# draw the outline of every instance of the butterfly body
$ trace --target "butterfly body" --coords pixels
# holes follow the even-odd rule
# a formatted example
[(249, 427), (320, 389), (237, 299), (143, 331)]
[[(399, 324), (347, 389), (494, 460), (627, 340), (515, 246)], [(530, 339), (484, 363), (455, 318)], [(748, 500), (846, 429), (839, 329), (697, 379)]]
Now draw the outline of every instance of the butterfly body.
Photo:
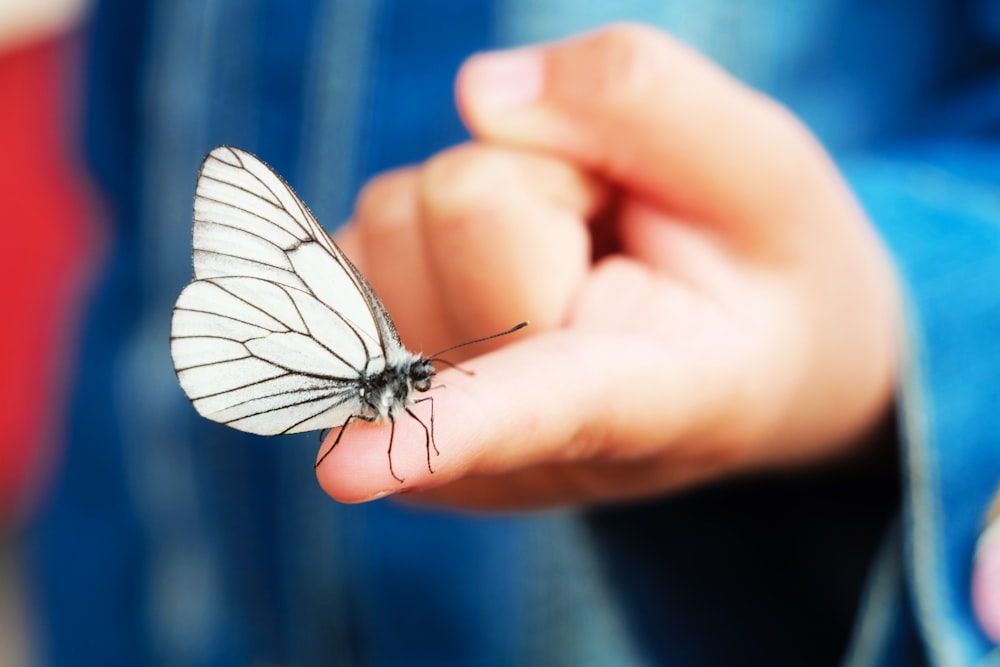
[(359, 387), (359, 396), (365, 407), (365, 413), (359, 417), (372, 421), (396, 420), (405, 409), (413, 404), (415, 392), (425, 392), (430, 389), (435, 370), (431, 361), (419, 355), (414, 355), (386, 368), (379, 373), (366, 377)]

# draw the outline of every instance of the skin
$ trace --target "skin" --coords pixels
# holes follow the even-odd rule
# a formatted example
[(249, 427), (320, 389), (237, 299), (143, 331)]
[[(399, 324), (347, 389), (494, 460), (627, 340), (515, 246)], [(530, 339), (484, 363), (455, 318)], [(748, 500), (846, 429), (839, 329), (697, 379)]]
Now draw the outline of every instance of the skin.
[(975, 560), (975, 565), (971, 582), (971, 596), (974, 610), (983, 629), (989, 638), (1000, 645), (1000, 490), (997, 495), (993, 498), (987, 519), (987, 524), (978, 542)]
[[(323, 489), (337, 501), (356, 502), (407, 491), (409, 500), (464, 509), (506, 510), (601, 503), (665, 494), (700, 483), (762, 470), (820, 464), (851, 455), (890, 409), (896, 372), (898, 298), (889, 261), (865, 216), (821, 146), (788, 110), (731, 78), (707, 60), (664, 34), (625, 24), (554, 44), (473, 57), (459, 71), (456, 89), (460, 112), (475, 139), (416, 166), (379, 176), (361, 194), (352, 223), (337, 240), (380, 293), (410, 349), (430, 352), (531, 320), (527, 330), (445, 356), (477, 374), (473, 378), (440, 364), (434, 396), (436, 444), (432, 475), (426, 467), (423, 429), (407, 417), (397, 422), (392, 457), (403, 484), (391, 478), (386, 459), (390, 425), (353, 424), (316, 473)], [(414, 408), (427, 422), (428, 402)]]

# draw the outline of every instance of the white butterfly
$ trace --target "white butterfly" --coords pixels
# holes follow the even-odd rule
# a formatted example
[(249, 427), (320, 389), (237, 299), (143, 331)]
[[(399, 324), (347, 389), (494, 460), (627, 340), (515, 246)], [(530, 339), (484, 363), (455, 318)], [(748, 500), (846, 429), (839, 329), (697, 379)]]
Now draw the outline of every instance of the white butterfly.
[[(213, 149), (200, 167), (194, 207), (193, 252), (194, 277), (177, 298), (172, 317), (171, 352), (179, 383), (201, 416), (249, 433), (272, 435), (341, 427), (338, 437), (316, 465), (334, 448), (351, 420), (393, 422), (389, 446), (389, 472), (400, 482), (392, 467), (391, 451), (396, 419), (405, 411), (424, 427), (429, 471), (433, 435), (433, 398), (414, 399), (414, 394), (430, 390), (436, 355), (426, 357), (406, 350), (386, 309), (368, 282), (333, 242), (288, 184), (260, 159), (240, 149), (224, 146)], [(421, 401), (431, 401), (430, 428), (409, 408)]]

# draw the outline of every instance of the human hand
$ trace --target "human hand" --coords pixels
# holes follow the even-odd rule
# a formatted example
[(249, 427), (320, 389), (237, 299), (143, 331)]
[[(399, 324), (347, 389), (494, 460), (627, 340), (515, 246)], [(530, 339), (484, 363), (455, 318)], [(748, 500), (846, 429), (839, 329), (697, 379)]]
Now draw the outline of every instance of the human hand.
[(512, 508), (594, 503), (655, 495), (746, 471), (819, 462), (851, 449), (888, 409), (895, 376), (895, 291), (890, 267), (876, 237), (823, 149), (785, 109), (732, 79), (694, 52), (653, 30), (624, 25), (556, 44), (471, 58), (456, 84), (459, 106), (476, 142), (444, 152), (421, 167), (389, 173), (365, 188), (351, 226), (338, 240), (380, 293), (410, 348), (429, 352), (530, 319), (530, 334), (492, 341), (468, 352), (494, 351), (462, 362), (476, 377), (445, 368), (437, 378), (447, 388), (434, 391), (436, 455), (432, 475), (424, 463), (424, 431), (408, 419), (397, 423), (392, 461), (404, 484), (391, 478), (386, 461), (389, 427), (353, 424), (317, 472), (321, 486), (338, 501), (355, 502), (395, 492), (420, 491), (413, 499), (472, 508)]

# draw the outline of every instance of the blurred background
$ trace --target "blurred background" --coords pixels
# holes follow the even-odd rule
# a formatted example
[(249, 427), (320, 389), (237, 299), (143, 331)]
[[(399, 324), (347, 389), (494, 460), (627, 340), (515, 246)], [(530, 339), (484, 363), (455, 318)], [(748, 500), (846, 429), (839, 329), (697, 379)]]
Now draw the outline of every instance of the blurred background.
[(46, 487), (55, 462), (55, 443), (65, 425), (63, 405), (71, 360), (69, 350), (77, 330), (77, 309), (86, 292), (87, 265), (92, 265), (95, 246), (94, 212), (79, 154), (80, 95), (83, 70), (80, 30), (85, 0), (8, 0), (0, 4), (0, 110), (0, 198), (5, 204), (2, 224), (5, 240), (0, 246), (0, 275), (7, 323), (0, 334), (0, 357), (4, 371), (0, 376), (0, 665), (18, 666), (38, 664), (20, 560), (15, 555), (16, 537)]
[[(876, 213), (923, 214), (898, 202), (943, 190), (924, 187), (927, 165), (953, 161), (957, 181), (968, 175), (968, 202), (987, 201), (979, 187), (996, 164), (995, 151), (961, 151), (967, 134), (995, 132), (996, 99), (978, 96), (977, 84), (995, 63), (1000, 20), (996, 2), (779, 3), (534, 0), (287, 0), (5, 0), (0, 6), (0, 196), (4, 236), (0, 256), (5, 325), (0, 330), (0, 665), (302, 665), (323, 664), (644, 665), (671, 652), (687, 664), (833, 665), (846, 653), (872, 562), (896, 584), (892, 608), (909, 620), (897, 516), (901, 494), (894, 452), (862, 468), (729, 484), (638, 507), (487, 518), (416, 512), (384, 501), (346, 508), (330, 501), (317, 486), (311, 465), (317, 436), (258, 439), (199, 418), (177, 385), (167, 343), (171, 305), (190, 276), (191, 208), (198, 165), (215, 145), (232, 144), (259, 154), (290, 182), (328, 229), (348, 219), (356, 192), (375, 173), (422, 160), (468, 137), (452, 104), (453, 77), (463, 59), (476, 51), (558, 38), (624, 19), (643, 21), (674, 33), (799, 114), (867, 193)], [(903, 622), (892, 639), (920, 656), (918, 630)], [(975, 650), (986, 651), (986, 639), (970, 630)]]

